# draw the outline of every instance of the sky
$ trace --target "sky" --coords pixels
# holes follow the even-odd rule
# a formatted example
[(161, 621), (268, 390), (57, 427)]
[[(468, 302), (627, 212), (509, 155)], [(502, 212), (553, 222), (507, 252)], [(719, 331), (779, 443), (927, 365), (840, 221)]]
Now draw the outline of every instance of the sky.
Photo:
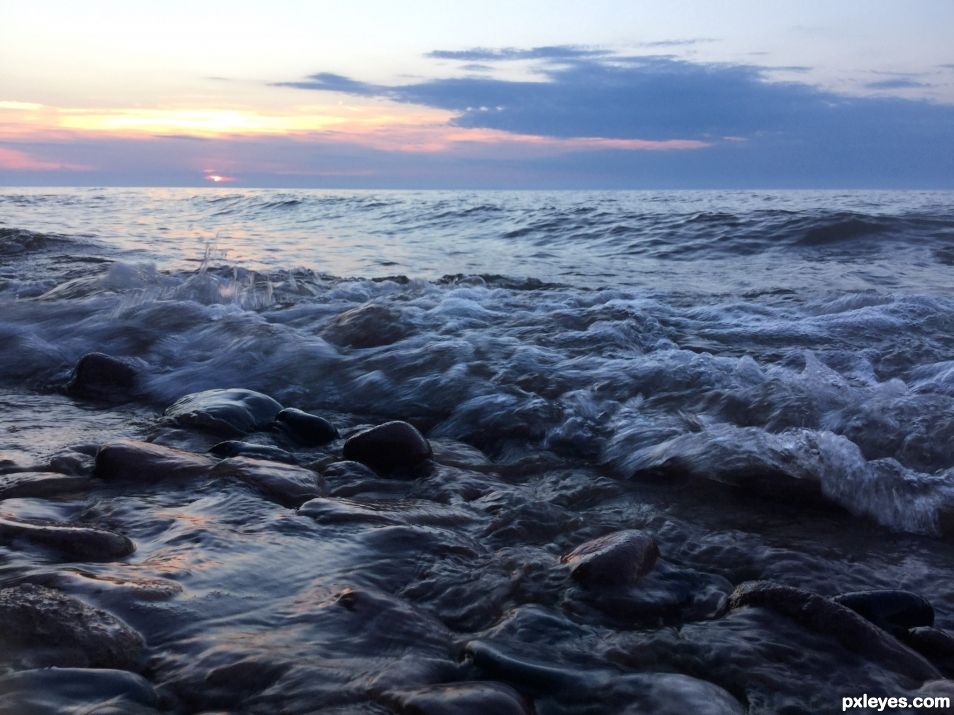
[(378, 188), (954, 188), (954, 3), (949, 0), (746, 0), (641, 2), (637, 0), (379, 1), (113, 1), (0, 0), (0, 185), (192, 186)]

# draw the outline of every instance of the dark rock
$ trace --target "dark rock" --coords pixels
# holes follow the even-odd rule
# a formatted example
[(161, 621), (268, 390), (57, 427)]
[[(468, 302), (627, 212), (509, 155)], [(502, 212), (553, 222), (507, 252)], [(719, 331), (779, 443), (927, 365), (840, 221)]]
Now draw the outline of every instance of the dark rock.
[(17, 498), (42, 498), (80, 491), (87, 489), (89, 485), (89, 479), (84, 476), (76, 476), (50, 472), (21, 472), (12, 474), (0, 475), (0, 499)]
[(283, 407), (272, 398), (261, 393), (239, 388), (230, 389), (216, 389), (191, 394), (181, 398), (165, 410), (164, 414), (167, 420), (177, 425), (198, 428), (225, 435), (242, 435), (270, 426)]
[(934, 626), (934, 610), (929, 602), (915, 593), (899, 590), (873, 590), (846, 593), (833, 597), (834, 601), (853, 610), (880, 627), (894, 633), (921, 626)]
[(0, 678), (0, 713), (37, 715), (61, 715), (65, 713), (94, 713), (98, 715), (136, 715), (159, 712), (160, 698), (149, 682), (137, 674), (120, 670), (81, 668), (42, 668), (11, 673)]
[(96, 352), (83, 355), (76, 365), (66, 388), (67, 393), (73, 396), (101, 400), (127, 400), (134, 397), (138, 383), (138, 372), (130, 362), (101, 353)]
[(357, 461), (338, 461), (326, 465), (320, 470), (326, 479), (345, 481), (346, 480), (378, 480), (378, 475), (367, 466)]
[(586, 586), (611, 585), (623, 586), (634, 584), (652, 569), (659, 556), (659, 549), (653, 537), (644, 532), (636, 530), (625, 530), (612, 533), (584, 543), (560, 558), (561, 562), (569, 565), (572, 577)]
[(381, 700), (402, 715), (483, 715), (487, 713), (498, 715), (530, 715), (533, 711), (529, 701), (508, 685), (495, 682), (479, 681), (481, 682), (460, 682), (437, 685), (409, 690), (394, 690), (382, 694)]
[(338, 431), (329, 421), (319, 416), (311, 414), (295, 408), (285, 408), (279, 412), (275, 419), (275, 423), (286, 435), (299, 444), (305, 446), (321, 446), (339, 437)]
[(263, 445), (239, 441), (231, 440), (218, 443), (209, 449), (210, 454), (224, 458), (241, 456), (296, 465), (297, 461), (293, 455), (286, 451), (275, 446)]
[(125, 440), (102, 446), (96, 457), (95, 476), (105, 480), (159, 481), (169, 479), (192, 479), (205, 476), (214, 464), (209, 458), (180, 450), (135, 440)]
[(36, 585), (25, 584), (0, 590), (0, 660), (12, 663), (18, 667), (37, 667), (52, 666), (61, 667), (137, 669), (144, 647), (143, 638), (119, 619), (107, 612), (90, 607), (78, 600), (54, 590)]
[(400, 313), (387, 307), (374, 304), (366, 304), (341, 313), (321, 333), (321, 337), (327, 341), (336, 345), (357, 348), (368, 348), (392, 344), (406, 337), (410, 331), (401, 321), (402, 317)]
[(237, 478), (252, 486), (265, 495), (286, 506), (297, 506), (310, 499), (320, 496), (324, 490), (321, 478), (317, 473), (305, 468), (286, 464), (244, 457), (233, 457), (220, 462), (212, 471), (213, 475)]
[(923, 655), (948, 675), (954, 674), (954, 637), (946, 631), (932, 627), (917, 627), (911, 629), (899, 636), (900, 640), (919, 653)]
[(50, 471), (68, 475), (87, 476), (91, 476), (94, 470), (95, 464), (94, 455), (90, 455), (75, 451), (69, 450), (55, 454), (50, 459), (48, 467)]
[(344, 444), (343, 455), (346, 460), (354, 460), (367, 465), (378, 471), (388, 472), (415, 466), (432, 457), (432, 450), (427, 440), (409, 423), (401, 421), (392, 421), (360, 432), (350, 437)]
[(798, 588), (762, 581), (753, 581), (739, 585), (729, 598), (729, 608), (756, 607), (767, 608), (791, 619), (808, 629), (835, 638), (846, 648), (877, 661), (895, 672), (918, 682), (939, 678), (940, 674), (927, 660), (854, 611), (830, 599)]
[(34, 524), (0, 517), (0, 540), (5, 542), (22, 541), (55, 550), (66, 555), (87, 560), (103, 561), (121, 558), (135, 551), (135, 545), (130, 539), (110, 531), (82, 526), (42, 524)]
[(345, 499), (319, 497), (306, 502), (299, 507), (298, 513), (313, 518), (317, 521), (324, 523), (373, 523), (394, 525), (402, 523), (401, 519), (390, 516), (385, 512)]

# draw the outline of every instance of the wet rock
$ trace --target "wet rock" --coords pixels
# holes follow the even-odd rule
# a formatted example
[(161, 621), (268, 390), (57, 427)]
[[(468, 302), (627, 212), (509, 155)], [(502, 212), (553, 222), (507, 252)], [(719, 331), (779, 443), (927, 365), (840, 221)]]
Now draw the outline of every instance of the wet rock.
[(366, 480), (378, 480), (378, 475), (367, 466), (357, 461), (340, 461), (325, 465), (321, 470), (324, 477), (329, 480), (343, 481)]
[(283, 433), (302, 446), (319, 446), (327, 443), (335, 439), (339, 436), (336, 428), (327, 419), (293, 408), (285, 408), (279, 412), (275, 419), (275, 424)]
[(659, 556), (659, 550), (654, 538), (647, 533), (637, 530), (625, 530), (612, 533), (584, 543), (560, 558), (561, 562), (568, 565), (573, 578), (586, 586), (612, 585), (617, 586), (632, 585), (653, 568)]
[(0, 499), (17, 498), (43, 498), (86, 490), (89, 485), (89, 479), (85, 476), (76, 476), (51, 472), (19, 472), (0, 476)]
[(61, 715), (65, 713), (94, 713), (98, 715), (136, 715), (158, 712), (160, 698), (149, 682), (140, 676), (126, 671), (109, 669), (73, 668), (43, 668), (11, 673), (0, 678), (0, 712), (36, 715)]
[(165, 410), (164, 415), (167, 420), (177, 425), (203, 429), (212, 432), (229, 436), (246, 434), (270, 426), (283, 407), (272, 398), (259, 392), (238, 388), (209, 390), (184, 396)]
[(275, 446), (263, 445), (239, 441), (231, 440), (217, 443), (209, 449), (210, 453), (218, 457), (226, 458), (240, 456), (290, 464), (298, 463), (293, 455), (286, 451)]
[(854, 611), (828, 598), (794, 587), (763, 581), (753, 581), (739, 585), (729, 598), (729, 608), (755, 607), (766, 608), (789, 618), (806, 628), (835, 638), (846, 648), (878, 662), (896, 672), (919, 682), (937, 678), (941, 675), (927, 660)]
[(947, 674), (954, 674), (954, 636), (946, 631), (932, 627), (915, 627), (898, 636), (904, 643), (925, 657)]
[(401, 323), (401, 313), (384, 306), (373, 304), (366, 304), (341, 313), (321, 333), (321, 337), (331, 343), (341, 346), (356, 348), (367, 348), (388, 345), (404, 338), (409, 334), (408, 328)]
[(54, 590), (40, 586), (25, 584), (0, 590), (0, 659), (19, 667), (34, 667), (55, 666), (60, 667), (137, 669), (144, 647), (143, 638), (123, 622), (107, 612), (90, 607), (78, 600)]
[(64, 555), (90, 561), (105, 561), (122, 558), (135, 551), (135, 545), (130, 539), (110, 531), (96, 528), (68, 525), (36, 524), (0, 517), (0, 541), (10, 543), (18, 541), (54, 550)]
[(236, 478), (252, 486), (265, 495), (283, 505), (296, 507), (306, 501), (321, 495), (323, 491), (322, 479), (317, 473), (305, 468), (286, 464), (244, 457), (233, 457), (220, 462), (212, 471), (213, 475)]
[(68, 450), (56, 454), (50, 458), (48, 467), (50, 471), (68, 475), (91, 476), (94, 470), (95, 464), (94, 455), (90, 455), (75, 451)]
[(344, 444), (343, 455), (346, 460), (358, 461), (369, 466), (377, 471), (388, 472), (413, 467), (432, 457), (432, 450), (427, 440), (409, 423), (401, 421), (392, 421), (363, 431), (351, 436)]
[(0, 474), (4, 474), (31, 470), (31, 464), (23, 461), (23, 455), (11, 453), (4, 451), (0, 451)]
[(207, 475), (214, 462), (209, 458), (169, 447), (132, 440), (124, 440), (103, 446), (96, 455), (95, 476), (105, 480), (126, 480), (150, 482), (171, 479), (194, 479)]
[(323, 523), (373, 523), (394, 525), (402, 523), (400, 519), (389, 516), (386, 512), (373, 509), (361, 504), (345, 499), (319, 497), (306, 502), (299, 507), (298, 513), (312, 518)]
[(67, 393), (73, 396), (98, 400), (121, 401), (132, 399), (137, 389), (138, 379), (138, 371), (130, 362), (101, 353), (94, 352), (83, 355), (75, 367), (66, 388)]
[(873, 623), (884, 629), (895, 633), (922, 626), (934, 626), (934, 610), (929, 602), (915, 593), (899, 590), (873, 590), (841, 594), (832, 598), (832, 600), (854, 611)]
[(381, 696), (381, 700), (402, 715), (483, 715), (488, 712), (497, 715), (530, 715), (533, 711), (528, 700), (510, 686), (502, 683), (481, 681), (479, 682), (461, 682), (444, 684), (410, 690), (398, 690), (386, 692)]

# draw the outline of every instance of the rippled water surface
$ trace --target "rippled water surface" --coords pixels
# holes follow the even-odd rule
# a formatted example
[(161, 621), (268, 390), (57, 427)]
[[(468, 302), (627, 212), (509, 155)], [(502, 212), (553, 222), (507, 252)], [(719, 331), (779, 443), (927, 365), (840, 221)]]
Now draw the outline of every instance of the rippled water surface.
[[(81, 561), (13, 537), (0, 544), (0, 582), (51, 586), (120, 617), (146, 639), (140, 686), (159, 693), (141, 712), (366, 712), (709, 713), (837, 713), (844, 695), (943, 692), (954, 662), (954, 647), (916, 667), (936, 669), (924, 678), (896, 658), (772, 608), (726, 607), (735, 586), (758, 578), (829, 596), (870, 589), (905, 589), (931, 601), (938, 629), (954, 628), (951, 533), (954, 497), (954, 195), (941, 193), (724, 192), (356, 192), (247, 190), (3, 189), (0, 209), (0, 472), (60, 471), (68, 449), (76, 472), (93, 468), (75, 456), (127, 437), (203, 453), (222, 438), (162, 423), (162, 410), (185, 394), (213, 388), (244, 387), (329, 419), (345, 437), (361, 426), (406, 419), (431, 440), (435, 458), (422, 472), (381, 476), (340, 467), (342, 441), (307, 449), (268, 429), (241, 438), (280, 449), (324, 478), (324, 499), (301, 508), (212, 471), (191, 480), (92, 482), (77, 493), (3, 499), (0, 519), (91, 525), (124, 534), (137, 548), (129, 557)], [(635, 586), (587, 586), (573, 579), (559, 557), (588, 540), (626, 528), (642, 530), (658, 543), (660, 560)], [(78, 358), (93, 350), (128, 360), (140, 376), (136, 392), (108, 404), (68, 396), (63, 389)], [(71, 691), (61, 684), (48, 689), (48, 712), (67, 712)], [(92, 687), (89, 702), (105, 703), (114, 684)], [(37, 664), (17, 653), (3, 661), (13, 671)]]

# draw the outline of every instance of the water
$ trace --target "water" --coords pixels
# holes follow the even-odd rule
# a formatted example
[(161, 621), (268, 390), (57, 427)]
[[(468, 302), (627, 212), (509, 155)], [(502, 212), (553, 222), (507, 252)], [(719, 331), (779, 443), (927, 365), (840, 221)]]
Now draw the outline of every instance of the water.
[[(414, 482), (325, 481), (347, 520), (321, 520), (283, 508), (242, 487), (213, 479), (189, 485), (103, 486), (78, 497), (6, 500), (0, 510), (24, 518), (106, 524), (137, 542), (135, 555), (115, 563), (66, 563), (18, 544), (3, 546), (2, 579), (51, 582), (121, 616), (146, 635), (150, 661), (144, 673), (182, 712), (221, 709), (262, 712), (392, 712), (395, 689), (490, 677), (511, 683), (541, 712), (640, 712), (699, 711), (713, 682), (754, 713), (838, 711), (843, 693), (913, 693), (914, 684), (785, 619), (768, 625), (746, 611), (721, 616), (721, 599), (744, 579), (765, 578), (828, 594), (872, 588), (907, 588), (933, 601), (940, 627), (954, 627), (954, 596), (942, 576), (954, 566), (945, 539), (954, 505), (954, 208), (952, 193), (804, 192), (368, 192), (148, 189), (6, 189), (0, 196), (0, 376), (4, 452), (13, 462), (38, 465), (66, 447), (132, 436), (205, 449), (201, 437), (157, 432), (158, 412), (183, 394), (216, 387), (247, 387), (331, 419), (342, 429), (392, 419), (409, 420), (437, 446), (437, 472)], [(610, 608), (569, 580), (557, 557), (587, 539), (624, 527), (653, 532), (663, 558), (641, 589)], [(137, 401), (109, 408), (70, 399), (60, 390), (77, 358), (90, 350), (131, 358), (147, 376)], [(535, 675), (509, 661), (509, 675), (479, 656), (482, 649), (558, 671), (563, 690), (533, 685)], [(182, 589), (151, 601), (127, 584), (158, 577)], [(762, 643), (767, 632), (803, 654), (777, 653)]]

